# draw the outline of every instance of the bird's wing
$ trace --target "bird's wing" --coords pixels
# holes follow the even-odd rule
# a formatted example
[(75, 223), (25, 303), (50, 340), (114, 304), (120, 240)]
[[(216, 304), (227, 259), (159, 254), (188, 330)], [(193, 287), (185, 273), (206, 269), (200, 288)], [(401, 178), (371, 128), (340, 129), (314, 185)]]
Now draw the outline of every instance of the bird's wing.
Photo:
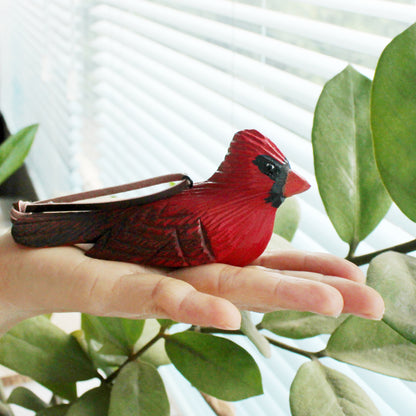
[(177, 210), (171, 206), (159, 202), (148, 206), (132, 208), (124, 211), (121, 219), (113, 222), (113, 226), (106, 232), (86, 254), (92, 257), (166, 267), (183, 267), (215, 262), (215, 258), (200, 217), (193, 215), (186, 209)]
[(93, 211), (89, 212), (81, 212), (21, 213), (12, 209), (11, 218), (13, 224), (12, 229), (12, 235), (15, 241), (20, 244), (32, 247), (48, 247), (81, 243), (92, 243), (108, 228), (108, 224), (105, 214)]

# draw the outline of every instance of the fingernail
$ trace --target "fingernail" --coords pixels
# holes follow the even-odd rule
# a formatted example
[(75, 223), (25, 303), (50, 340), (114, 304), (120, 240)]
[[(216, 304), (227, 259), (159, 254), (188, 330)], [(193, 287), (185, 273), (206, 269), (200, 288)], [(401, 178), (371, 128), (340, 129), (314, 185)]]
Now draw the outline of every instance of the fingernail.
[(211, 326), (213, 326), (220, 329), (232, 331), (235, 330), (239, 330), (241, 325), (241, 320), (237, 320), (239, 321), (231, 322), (226, 322), (220, 323), (216, 322), (216, 323)]
[(384, 312), (384, 309), (383, 312), (380, 314), (368, 313), (364, 313), (356, 316), (359, 316), (366, 319), (377, 320), (379, 321), (383, 319), (385, 310)]
[(330, 317), (337, 318), (342, 315), (342, 311), (340, 312), (321, 312), (322, 315)]

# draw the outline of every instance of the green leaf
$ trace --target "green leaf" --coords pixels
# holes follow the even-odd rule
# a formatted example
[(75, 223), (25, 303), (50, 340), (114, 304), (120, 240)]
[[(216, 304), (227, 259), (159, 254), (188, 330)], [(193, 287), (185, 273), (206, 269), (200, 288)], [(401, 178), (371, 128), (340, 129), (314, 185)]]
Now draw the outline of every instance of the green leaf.
[(416, 23), (395, 38), (384, 50), (377, 65), (373, 84), (371, 100), (371, 123), (372, 127), (376, 160), (383, 181), (392, 198), (403, 212), (414, 221), (416, 221), (416, 188), (414, 182), (416, 175), (416, 149), (415, 142), (416, 120)]
[[(170, 360), (166, 353), (165, 346), (165, 340), (160, 338), (153, 346), (143, 353), (140, 357), (141, 360), (149, 363), (156, 367), (164, 365), (170, 364)], [(146, 319), (145, 324), (142, 335), (139, 340), (136, 346), (135, 350), (138, 351), (159, 333), (161, 327), (157, 320), (153, 319)]]
[(157, 319), (157, 321), (161, 327), (168, 328), (169, 328), (174, 325), (178, 323), (170, 319)]
[(110, 399), (111, 389), (107, 384), (103, 384), (96, 388), (89, 390), (70, 406), (69, 410), (64, 414), (67, 416), (104, 416), (108, 414), (109, 405)]
[(298, 227), (300, 219), (300, 206), (298, 201), (295, 197), (291, 197), (286, 199), (283, 203), (278, 209), (276, 213), (275, 221), (274, 226), (274, 233), (284, 238), (288, 241), (292, 240)]
[(77, 397), (77, 393), (76, 384), (75, 382), (71, 383), (54, 383), (44, 382), (43, 385), (51, 391), (58, 396), (62, 398), (70, 401), (74, 401)]
[(65, 384), (92, 378), (96, 376), (94, 367), (79, 345), (75, 338), (67, 334), (43, 316), (39, 316), (27, 320), (20, 323), (0, 338), (0, 363), (5, 366), (15, 371), (30, 377), (44, 385)]
[(82, 322), (81, 326), (84, 332), (87, 343), (91, 345), (91, 340), (95, 341), (94, 345), (97, 352), (103, 354), (128, 356), (132, 352), (137, 341), (142, 333), (144, 325), (144, 320), (138, 320), (119, 318), (100, 317), (84, 314), (82, 314)]
[(54, 406), (45, 409), (36, 413), (36, 416), (65, 416), (67, 413), (70, 407), (70, 405), (66, 404), (62, 404)]
[(169, 336), (166, 340), (166, 350), (170, 359), (175, 366), (195, 387), (203, 392), (220, 399), (228, 401), (240, 400), (263, 393), (261, 378), (260, 372), (253, 358), (242, 347), (227, 339), (205, 334), (186, 331)]
[(271, 350), (269, 341), (265, 337), (257, 328), (254, 324), (252, 320), (251, 313), (248, 311), (240, 311), (242, 317), (240, 330), (241, 330), (243, 334), (247, 336), (260, 353), (267, 358), (271, 358)]
[(335, 359), (384, 374), (408, 380), (416, 381), (416, 345), (407, 340), (389, 326), (381, 321), (373, 321), (351, 316), (340, 325), (331, 336), (325, 351), (327, 355)]
[(280, 336), (295, 339), (299, 339), (311, 337), (322, 334), (331, 334), (349, 315), (343, 315), (337, 318), (324, 316), (308, 312), (292, 311), (278, 311), (264, 314), (261, 324), (262, 328), (266, 329)]
[(166, 391), (162, 380), (157, 370), (150, 364), (140, 361), (136, 361), (128, 364), (123, 368), (115, 379), (112, 391), (109, 411), (108, 416), (129, 416), (133, 415), (148, 416), (169, 416), (170, 412), (170, 407)]
[(391, 203), (390, 199), (381, 181), (374, 158), (370, 125), (370, 99), (371, 81), (349, 66), (346, 69), (329, 81), (325, 85), (316, 107), (312, 133), (315, 172), (320, 194), (329, 217), (341, 239), (354, 247), (370, 233), (385, 215)]
[(411, 342), (416, 343), (416, 259), (407, 255), (393, 252), (388, 252), (378, 256), (371, 261), (367, 275), (367, 283), (381, 294), (384, 300), (386, 308), (383, 319), (386, 323)]
[(102, 344), (90, 338), (89, 342), (87, 342), (84, 331), (82, 329), (71, 332), (71, 334), (76, 338), (80, 346), (83, 350), (91, 359), (95, 368), (103, 370), (106, 374), (110, 374), (114, 371), (114, 367), (118, 367), (127, 359), (127, 355), (120, 355), (100, 354), (98, 351), (102, 349)]
[(30, 390), (24, 387), (20, 386), (13, 390), (9, 397), (7, 401), (8, 403), (12, 403), (28, 409), (32, 410), (36, 412), (41, 410), (47, 407), (47, 404), (35, 394)]
[(18, 132), (7, 139), (0, 147), (0, 183), (4, 182), (12, 174), (22, 165), (29, 151), (39, 125), (32, 125), (22, 129)]
[(323, 365), (318, 361), (310, 361), (301, 366), (291, 386), (290, 393), (290, 404), (292, 416), (380, 416), (379, 412), (371, 400), (363, 390), (352, 380), (343, 374), (335, 370), (329, 368)]
[(107, 373), (111, 373), (115, 366), (120, 366), (133, 351), (138, 340), (142, 334), (145, 320), (134, 320), (119, 318), (114, 318), (100, 317), (84, 314), (82, 314), (81, 324), (83, 331), (83, 336), (79, 340), (86, 343), (88, 352), (92, 359), (96, 368), (102, 369)]
[(88, 355), (88, 347), (84, 332), (82, 329), (79, 329), (72, 331), (71, 334), (77, 341), (80, 346), (84, 352)]

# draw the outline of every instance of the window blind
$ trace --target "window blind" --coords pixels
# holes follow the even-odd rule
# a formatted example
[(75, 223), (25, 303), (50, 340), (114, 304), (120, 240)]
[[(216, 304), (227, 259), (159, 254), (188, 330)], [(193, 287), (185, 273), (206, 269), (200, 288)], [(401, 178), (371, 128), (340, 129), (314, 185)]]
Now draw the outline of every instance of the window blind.
[[(234, 132), (246, 128), (255, 128), (274, 140), (291, 161), (292, 165), (312, 184), (312, 189), (299, 197), (303, 218), (294, 241), (296, 247), (311, 250), (329, 251), (345, 257), (348, 248), (339, 239), (324, 212), (314, 179), (312, 152), (310, 139), (314, 108), (324, 83), (349, 63), (371, 79), (379, 55), (390, 39), (416, 20), (415, 1), (359, 0), (233, 0), (123, 0), (89, 1), (3, 0), (6, 5), (1, 21), (3, 33), (0, 85), (1, 108), (13, 131), (32, 122), (39, 122), (41, 127), (28, 163), (40, 196), (47, 197), (88, 188), (108, 186), (173, 172), (185, 172), (198, 181), (211, 175), (221, 161)], [(302, 359), (282, 351), (275, 352), (271, 360), (263, 360), (246, 344), (262, 367), (266, 395), (237, 404), (238, 414), (288, 414), (288, 388)], [(416, 404), (414, 385), (330, 361), (330, 365), (339, 368), (365, 388), (384, 416), (411, 414)], [(394, 206), (378, 229), (359, 246), (359, 254), (411, 239), (416, 227)], [(198, 396), (189, 393), (190, 386), (167, 367), (161, 370), (182, 414), (193, 415), (196, 407), (202, 415), (204, 407)], [(317, 350), (324, 345), (321, 337), (314, 340)]]
[(81, 16), (71, 7), (72, 1), (51, 2), (39, 1), (7, 2), (3, 13), (2, 26), (4, 31), (2, 47), (2, 74), (1, 79), (2, 109), (10, 126), (14, 131), (23, 126), (34, 123), (40, 123), (41, 129), (30, 158), (30, 167), (31, 173), (41, 194), (57, 193), (71, 189), (78, 182), (75, 157), (77, 143), (80, 138), (80, 91), (78, 83), (81, 78), (80, 70), (82, 65), (79, 55), (79, 33), (78, 26)]

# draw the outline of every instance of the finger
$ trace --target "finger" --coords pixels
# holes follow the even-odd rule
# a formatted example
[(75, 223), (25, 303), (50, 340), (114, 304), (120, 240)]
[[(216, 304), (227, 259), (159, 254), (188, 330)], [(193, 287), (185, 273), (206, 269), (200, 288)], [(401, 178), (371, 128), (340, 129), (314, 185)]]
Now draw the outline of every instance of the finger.
[(87, 257), (78, 249), (71, 247), (65, 247), (42, 249), (29, 249), (16, 246), (16, 262), (19, 262), (19, 280), (11, 285), (7, 296), (23, 310), (32, 310), (33, 314), (62, 311), (78, 311), (103, 316), (114, 316), (144, 319), (150, 317), (170, 318), (176, 321), (205, 326), (212, 326), (224, 329), (239, 329), (241, 316), (237, 308), (228, 301), (198, 292), (190, 285), (159, 274), (154, 270), (149, 271), (145, 268), (134, 264), (94, 259)]
[(275, 272), (271, 273), (262, 268), (252, 266), (243, 268), (219, 264), (213, 264), (181, 269), (169, 273), (174, 277), (185, 281), (193, 286), (199, 291), (227, 299), (241, 309), (247, 309), (262, 312), (267, 312), (279, 309), (289, 309), (314, 312), (337, 317), (343, 309), (343, 298), (338, 290), (321, 282), (283, 275)]
[(142, 273), (111, 277), (107, 277), (99, 280), (91, 296), (92, 299), (99, 299), (99, 307), (89, 312), (100, 315), (127, 317), (127, 318), (168, 318), (180, 322), (203, 326), (210, 326), (225, 329), (239, 329), (241, 317), (237, 308), (230, 301), (199, 292), (193, 287), (185, 282), (161, 275), (149, 273)]
[(333, 276), (327, 276), (315, 273), (299, 272), (292, 272), (286, 271), (281, 273), (310, 280), (317, 281), (327, 284), (337, 289), (342, 294), (344, 301), (343, 313), (349, 313), (369, 319), (375, 319), (380, 320), (383, 316), (385, 307), (383, 299), (379, 293), (370, 287), (362, 284)]
[(337, 256), (325, 253), (316, 253), (293, 250), (285, 250), (266, 253), (255, 260), (253, 264), (273, 269), (284, 270), (307, 271), (328, 275), (337, 276), (358, 282), (365, 283), (365, 276), (359, 267), (348, 261)]

